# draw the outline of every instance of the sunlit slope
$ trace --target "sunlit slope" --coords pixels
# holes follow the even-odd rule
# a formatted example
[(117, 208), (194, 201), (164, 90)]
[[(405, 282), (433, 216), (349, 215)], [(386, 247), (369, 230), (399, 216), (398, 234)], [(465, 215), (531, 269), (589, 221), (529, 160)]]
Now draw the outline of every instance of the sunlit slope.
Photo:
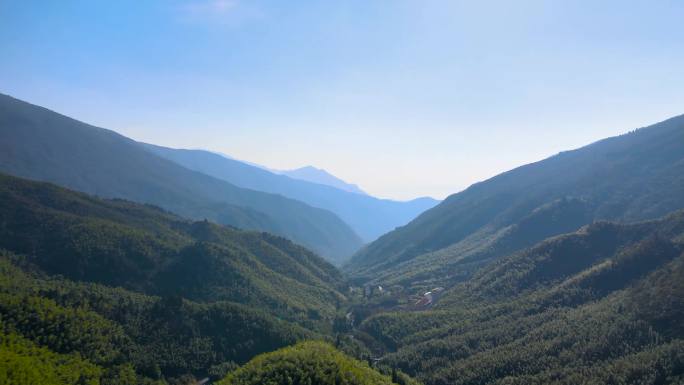
[(398, 382), (393, 382), (390, 376), (383, 375), (368, 366), (365, 362), (361, 362), (340, 352), (330, 345), (326, 343), (315, 341), (308, 341), (273, 352), (260, 355), (228, 375), (224, 380), (218, 382), (219, 385), (258, 385), (267, 384), (278, 385), (301, 384), (332, 385), (391, 385), (399, 382), (406, 385), (415, 384), (412, 380), (404, 376), (394, 379)]
[(564, 152), (539, 162), (520, 167), (474, 185), (462, 192), (452, 195), (439, 205), (423, 214), (407, 225), (387, 234), (357, 253), (346, 268), (350, 273), (362, 278), (404, 283), (429, 279), (461, 276), (464, 271), (471, 271), (481, 263), (533, 244), (549, 236), (573, 230), (593, 221), (602, 219), (624, 221), (655, 218), (684, 206), (684, 115), (624, 135), (603, 140), (576, 150)]

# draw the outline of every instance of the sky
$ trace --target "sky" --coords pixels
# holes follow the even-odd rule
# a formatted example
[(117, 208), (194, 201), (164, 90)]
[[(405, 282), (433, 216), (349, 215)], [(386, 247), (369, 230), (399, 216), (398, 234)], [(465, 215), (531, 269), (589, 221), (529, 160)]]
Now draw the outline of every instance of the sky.
[(280, 170), (314, 164), (376, 196), (403, 200), (421, 196), (444, 197), (511, 168), (684, 113), (684, 1), (580, 1), (455, 1), (405, 0), (310, 1), (191, 0), (141, 1), (0, 0), (0, 92), (143, 141), (179, 148), (203, 148)]

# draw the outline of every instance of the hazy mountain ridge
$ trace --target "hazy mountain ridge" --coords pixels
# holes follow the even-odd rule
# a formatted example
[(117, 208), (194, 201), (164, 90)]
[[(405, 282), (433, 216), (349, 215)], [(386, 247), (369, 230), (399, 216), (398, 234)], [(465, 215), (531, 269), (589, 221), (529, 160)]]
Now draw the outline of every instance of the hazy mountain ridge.
[[(550, 158), (506, 172), (451, 196), (437, 206), (425, 212), (409, 224), (383, 236), (360, 251), (345, 268), (353, 274), (380, 282), (387, 279), (393, 282), (405, 273), (409, 281), (424, 268), (432, 279), (459, 275), (461, 270), (472, 270), (478, 266), (447, 266), (462, 260), (474, 262), (472, 248), (495, 243), (509, 228), (514, 229), (519, 221), (558, 199), (568, 199), (581, 202), (583, 219), (572, 221), (577, 227), (595, 220), (607, 219), (627, 221), (654, 218), (684, 207), (684, 115), (616, 137), (606, 139), (576, 150), (564, 152)], [(552, 234), (531, 232), (527, 238), (518, 239), (517, 248), (529, 246)], [(573, 229), (565, 226), (558, 227), (556, 234)], [(551, 216), (545, 219), (549, 224), (555, 219)]]
[(328, 210), (334, 213), (353, 228), (365, 241), (371, 241), (390, 230), (407, 223), (421, 213), (437, 204), (437, 201), (427, 198), (420, 198), (405, 202), (381, 199), (366, 195), (345, 191), (326, 185), (293, 179), (285, 175), (279, 175), (263, 169), (207, 151), (197, 150), (172, 149), (155, 145), (143, 144), (146, 148), (158, 155), (191, 169), (245, 188), (277, 194), (301, 201), (312, 206)]
[(145, 203), (151, 203), (192, 219), (209, 219), (243, 228), (267, 231), (288, 237), (338, 261), (354, 252), (361, 245), (361, 241), (351, 228), (331, 212), (309, 206), (301, 202), (272, 194), (237, 187), (224, 181), (187, 169), (145, 150), (137, 143), (112, 131), (91, 126), (48, 110), (4, 95), (0, 95), (0, 171), (27, 178), (52, 182), (77, 190), (105, 197), (123, 198)]
[(369, 195), (357, 185), (346, 182), (324, 170), (311, 166), (305, 166), (296, 169), (288, 170), (277, 170), (276, 172), (293, 178), (319, 184), (327, 185), (333, 187), (346, 191), (364, 195)]
[[(222, 152), (208, 151), (224, 157), (233, 160), (268, 171), (275, 174), (285, 175), (291, 178), (305, 181), (313, 183), (326, 185), (332, 187), (345, 191), (368, 195), (367, 193), (360, 189), (358, 185), (347, 182), (341, 179), (325, 170), (310, 165), (288, 170), (284, 170), (271, 168), (252, 162), (235, 158)], [(193, 149), (199, 151), (206, 151), (202, 149)]]

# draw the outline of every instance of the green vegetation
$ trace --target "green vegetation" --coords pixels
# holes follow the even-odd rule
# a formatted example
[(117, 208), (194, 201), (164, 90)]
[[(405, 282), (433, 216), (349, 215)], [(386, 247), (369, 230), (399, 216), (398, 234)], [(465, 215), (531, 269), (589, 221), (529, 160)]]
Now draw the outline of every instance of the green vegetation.
[[(0, 358), (0, 379), (5, 383), (128, 385), (132, 384), (185, 385), (204, 377), (219, 379), (257, 355), (309, 339), (332, 339), (333, 330), (339, 328), (347, 300), (339, 291), (346, 287), (339, 272), (322, 258), (282, 237), (224, 227), (206, 221), (191, 222), (154, 207), (118, 200), (103, 200), (48, 184), (0, 175)], [(347, 351), (367, 352), (362, 345), (345, 338), (336, 342)], [(369, 375), (382, 376), (366, 367)], [(395, 376), (409, 382), (408, 376)]]
[(174, 297), (159, 298), (95, 284), (77, 283), (58, 278), (44, 278), (22, 271), (12, 262), (23, 259), (5, 252), (0, 259), (0, 319), (6, 333), (19, 336), (42, 348), (38, 352), (50, 352), (80, 358), (100, 368), (101, 380), (109, 384), (131, 384), (126, 381), (116, 382), (118, 377), (129, 378), (133, 376), (140, 383), (160, 380), (171, 381), (184, 375), (207, 375), (223, 367), (245, 362), (257, 354), (275, 349), (317, 335), (295, 324), (277, 319), (265, 312), (250, 309), (244, 306), (227, 302), (200, 304)]
[(385, 376), (323, 342), (311, 342), (254, 359), (242, 368), (236, 368), (261, 353), (275, 350), (302, 340), (325, 338), (293, 323), (279, 320), (266, 313), (228, 302), (196, 303), (176, 297), (155, 297), (91, 283), (79, 283), (22, 270), (16, 264), (26, 264), (26, 259), (4, 251), (0, 257), (0, 327), (4, 334), (0, 337), (0, 379), (9, 384), (103, 384), (116, 385), (145, 384), (149, 385), (184, 384), (206, 376), (216, 380), (231, 372), (236, 384), (251, 378), (293, 378), (299, 375), (302, 380), (324, 384), (323, 379), (337, 379), (333, 384), (389, 384), (391, 379), (401, 385), (418, 384), (400, 371), (391, 371)]
[[(346, 268), (356, 283), (380, 285), (388, 289), (382, 296), (372, 296), (355, 316), (362, 323), (353, 333), (389, 366), (396, 367), (430, 385), (463, 384), (671, 384), (684, 382), (684, 334), (681, 326), (684, 308), (684, 213), (678, 212), (659, 220), (629, 224), (633, 220), (652, 219), (684, 207), (684, 140), (684, 117), (679, 117), (618, 137), (609, 139), (504, 173), (452, 196), (408, 225), (384, 236), (357, 254)], [(412, 306), (422, 293), (442, 285), (448, 289), (429, 307)], [(390, 303), (394, 304), (378, 310), (380, 302)], [(621, 223), (601, 222), (610, 219)]]
[(188, 218), (199, 220), (206, 218), (216, 222), (246, 229), (265, 231), (284, 236), (335, 260), (350, 256), (361, 246), (361, 240), (350, 227), (331, 212), (282, 196), (238, 187), (232, 184), (186, 168), (149, 152), (140, 144), (115, 132), (89, 125), (37, 106), (0, 94), (0, 172), (31, 179), (56, 183), (68, 188), (108, 198), (121, 198), (143, 203), (153, 204)]
[(219, 385), (269, 385), (302, 384), (331, 385), (390, 385), (398, 381), (404, 382), (394, 373), (395, 381), (389, 376), (383, 375), (372, 369), (365, 363), (354, 359), (339, 352), (332, 346), (326, 343), (313, 341), (308, 341), (270, 353), (266, 353), (258, 356), (217, 383)]
[(108, 201), (73, 192), (45, 183), (31, 182), (17, 178), (0, 175), (0, 211), (3, 221), (0, 231), (0, 247), (18, 254), (26, 255), (26, 263), (52, 275), (59, 274), (71, 280), (94, 282), (112, 286), (119, 286), (149, 294), (167, 296), (179, 295), (195, 301), (230, 301), (260, 308), (282, 318), (298, 321), (317, 330), (336, 316), (336, 305), (346, 300), (338, 290), (344, 287), (341, 275), (333, 266), (311, 252), (282, 238), (265, 233), (247, 232), (224, 227), (207, 222), (191, 222), (155, 208), (118, 200)]
[[(3, 348), (15, 368), (10, 376), (32, 376), (30, 369), (60, 381), (63, 372), (80, 375), (63, 380), (110, 384), (183, 384), (195, 378), (224, 378), (227, 383), (307, 381), (390, 381), (401, 385), (413, 382), (404, 372), (430, 385), (482, 383), (673, 382), (681, 379), (684, 294), (684, 212), (677, 212), (659, 220), (626, 224), (598, 222), (569, 234), (553, 237), (482, 267), (468, 279), (447, 289), (427, 311), (410, 311), (412, 301), (378, 292), (365, 299), (357, 290), (343, 296), (344, 279), (335, 268), (317, 256), (283, 238), (182, 219), (153, 207), (99, 199), (46, 184), (2, 176), (0, 180), (0, 246), (7, 250), (0, 259), (0, 320), (6, 337), (36, 349)], [(257, 355), (310, 339), (332, 340), (341, 350), (361, 359), (362, 364), (318, 342), (260, 357), (239, 369)], [(541, 216), (565, 206), (576, 207), (577, 201), (561, 201), (535, 214)], [(536, 228), (535, 216), (511, 230), (520, 233)], [(36, 355), (46, 355), (42, 365), (29, 365)], [(343, 316), (351, 308), (356, 328)], [(358, 370), (358, 377), (343, 377)], [(402, 287), (387, 287), (387, 293)]]
[(81, 359), (78, 354), (61, 355), (53, 352), (46, 348), (39, 347), (18, 335), (1, 330), (0, 335), (0, 383), (7, 385), (24, 385), (28, 384), (37, 385), (99, 385), (102, 372), (101, 368)]
[[(5, 340), (1, 353), (7, 357), (6, 371), (7, 381), (21, 382), (35, 375), (45, 379), (45, 383), (104, 384), (182, 383), (191, 376), (222, 377), (225, 372), (257, 355), (309, 338), (320, 338), (331, 331), (333, 320), (337, 318), (337, 306), (346, 300), (338, 290), (344, 286), (339, 272), (323, 259), (283, 238), (263, 233), (247, 232), (203, 222), (189, 222), (156, 208), (119, 200), (109, 201), (66, 190), (53, 185), (0, 175), (0, 249), (0, 284), (0, 322)], [(31, 360), (40, 360), (42, 365), (32, 365)]]
[(644, 384), (677, 383), (684, 379), (684, 330), (681, 325), (684, 307), (684, 212), (678, 212), (661, 220), (625, 225), (610, 223), (596, 223), (571, 234), (549, 239), (533, 247), (507, 257), (480, 270), (470, 279), (448, 290), (431, 310), (419, 312), (387, 312), (372, 316), (363, 322), (358, 332), (370, 337), (387, 365), (398, 368), (430, 385), (463, 384), (574, 384), (579, 383)]

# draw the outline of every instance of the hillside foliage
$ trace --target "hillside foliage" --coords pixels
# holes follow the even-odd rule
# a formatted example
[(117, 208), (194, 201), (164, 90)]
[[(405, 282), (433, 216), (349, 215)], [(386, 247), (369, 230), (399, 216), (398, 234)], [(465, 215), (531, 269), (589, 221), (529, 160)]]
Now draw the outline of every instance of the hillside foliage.
[(221, 226), (205, 221), (191, 222), (156, 208), (119, 200), (103, 200), (67, 190), (45, 183), (32, 182), (0, 174), (0, 212), (2, 219), (0, 230), (0, 247), (26, 257), (28, 263), (49, 274), (58, 274), (70, 279), (123, 287), (155, 295), (170, 296), (179, 295), (197, 301), (229, 301), (259, 307), (284, 318), (306, 322), (334, 318), (337, 304), (345, 299), (339, 291), (343, 287), (341, 274), (331, 265), (313, 253), (282, 238), (265, 233), (249, 232)]
[(564, 384), (590, 383), (603, 384), (659, 384), (680, 383), (684, 378), (684, 330), (681, 326), (684, 308), (684, 212), (678, 212), (660, 220), (627, 225), (611, 223), (597, 223), (577, 232), (549, 239), (533, 247), (511, 255), (478, 271), (472, 278), (448, 290), (431, 310), (416, 312), (384, 312), (366, 319), (359, 329), (373, 338), (383, 357), (383, 362), (416, 377), (429, 385), (464, 384)]
[[(118, 200), (104, 200), (51, 185), (0, 175), (0, 320), (5, 340), (2, 351), (7, 360), (7, 382), (21, 383), (37, 373), (44, 376), (46, 383), (102, 384), (185, 383), (187, 379), (203, 376), (220, 377), (229, 369), (246, 362), (257, 354), (274, 350), (301, 340), (329, 335), (339, 305), (345, 301), (342, 276), (332, 265), (311, 252), (281, 237), (220, 226), (206, 221), (191, 222), (154, 207)], [(65, 376), (81, 370), (83, 377)], [(41, 360), (42, 365), (31, 365), (32, 360)]]
[(372, 369), (364, 362), (359, 361), (345, 355), (326, 343), (315, 341), (308, 341), (273, 352), (257, 356), (245, 365), (229, 374), (226, 378), (216, 384), (221, 385), (264, 385), (299, 384), (334, 385), (393, 385), (392, 377), (383, 375)]

